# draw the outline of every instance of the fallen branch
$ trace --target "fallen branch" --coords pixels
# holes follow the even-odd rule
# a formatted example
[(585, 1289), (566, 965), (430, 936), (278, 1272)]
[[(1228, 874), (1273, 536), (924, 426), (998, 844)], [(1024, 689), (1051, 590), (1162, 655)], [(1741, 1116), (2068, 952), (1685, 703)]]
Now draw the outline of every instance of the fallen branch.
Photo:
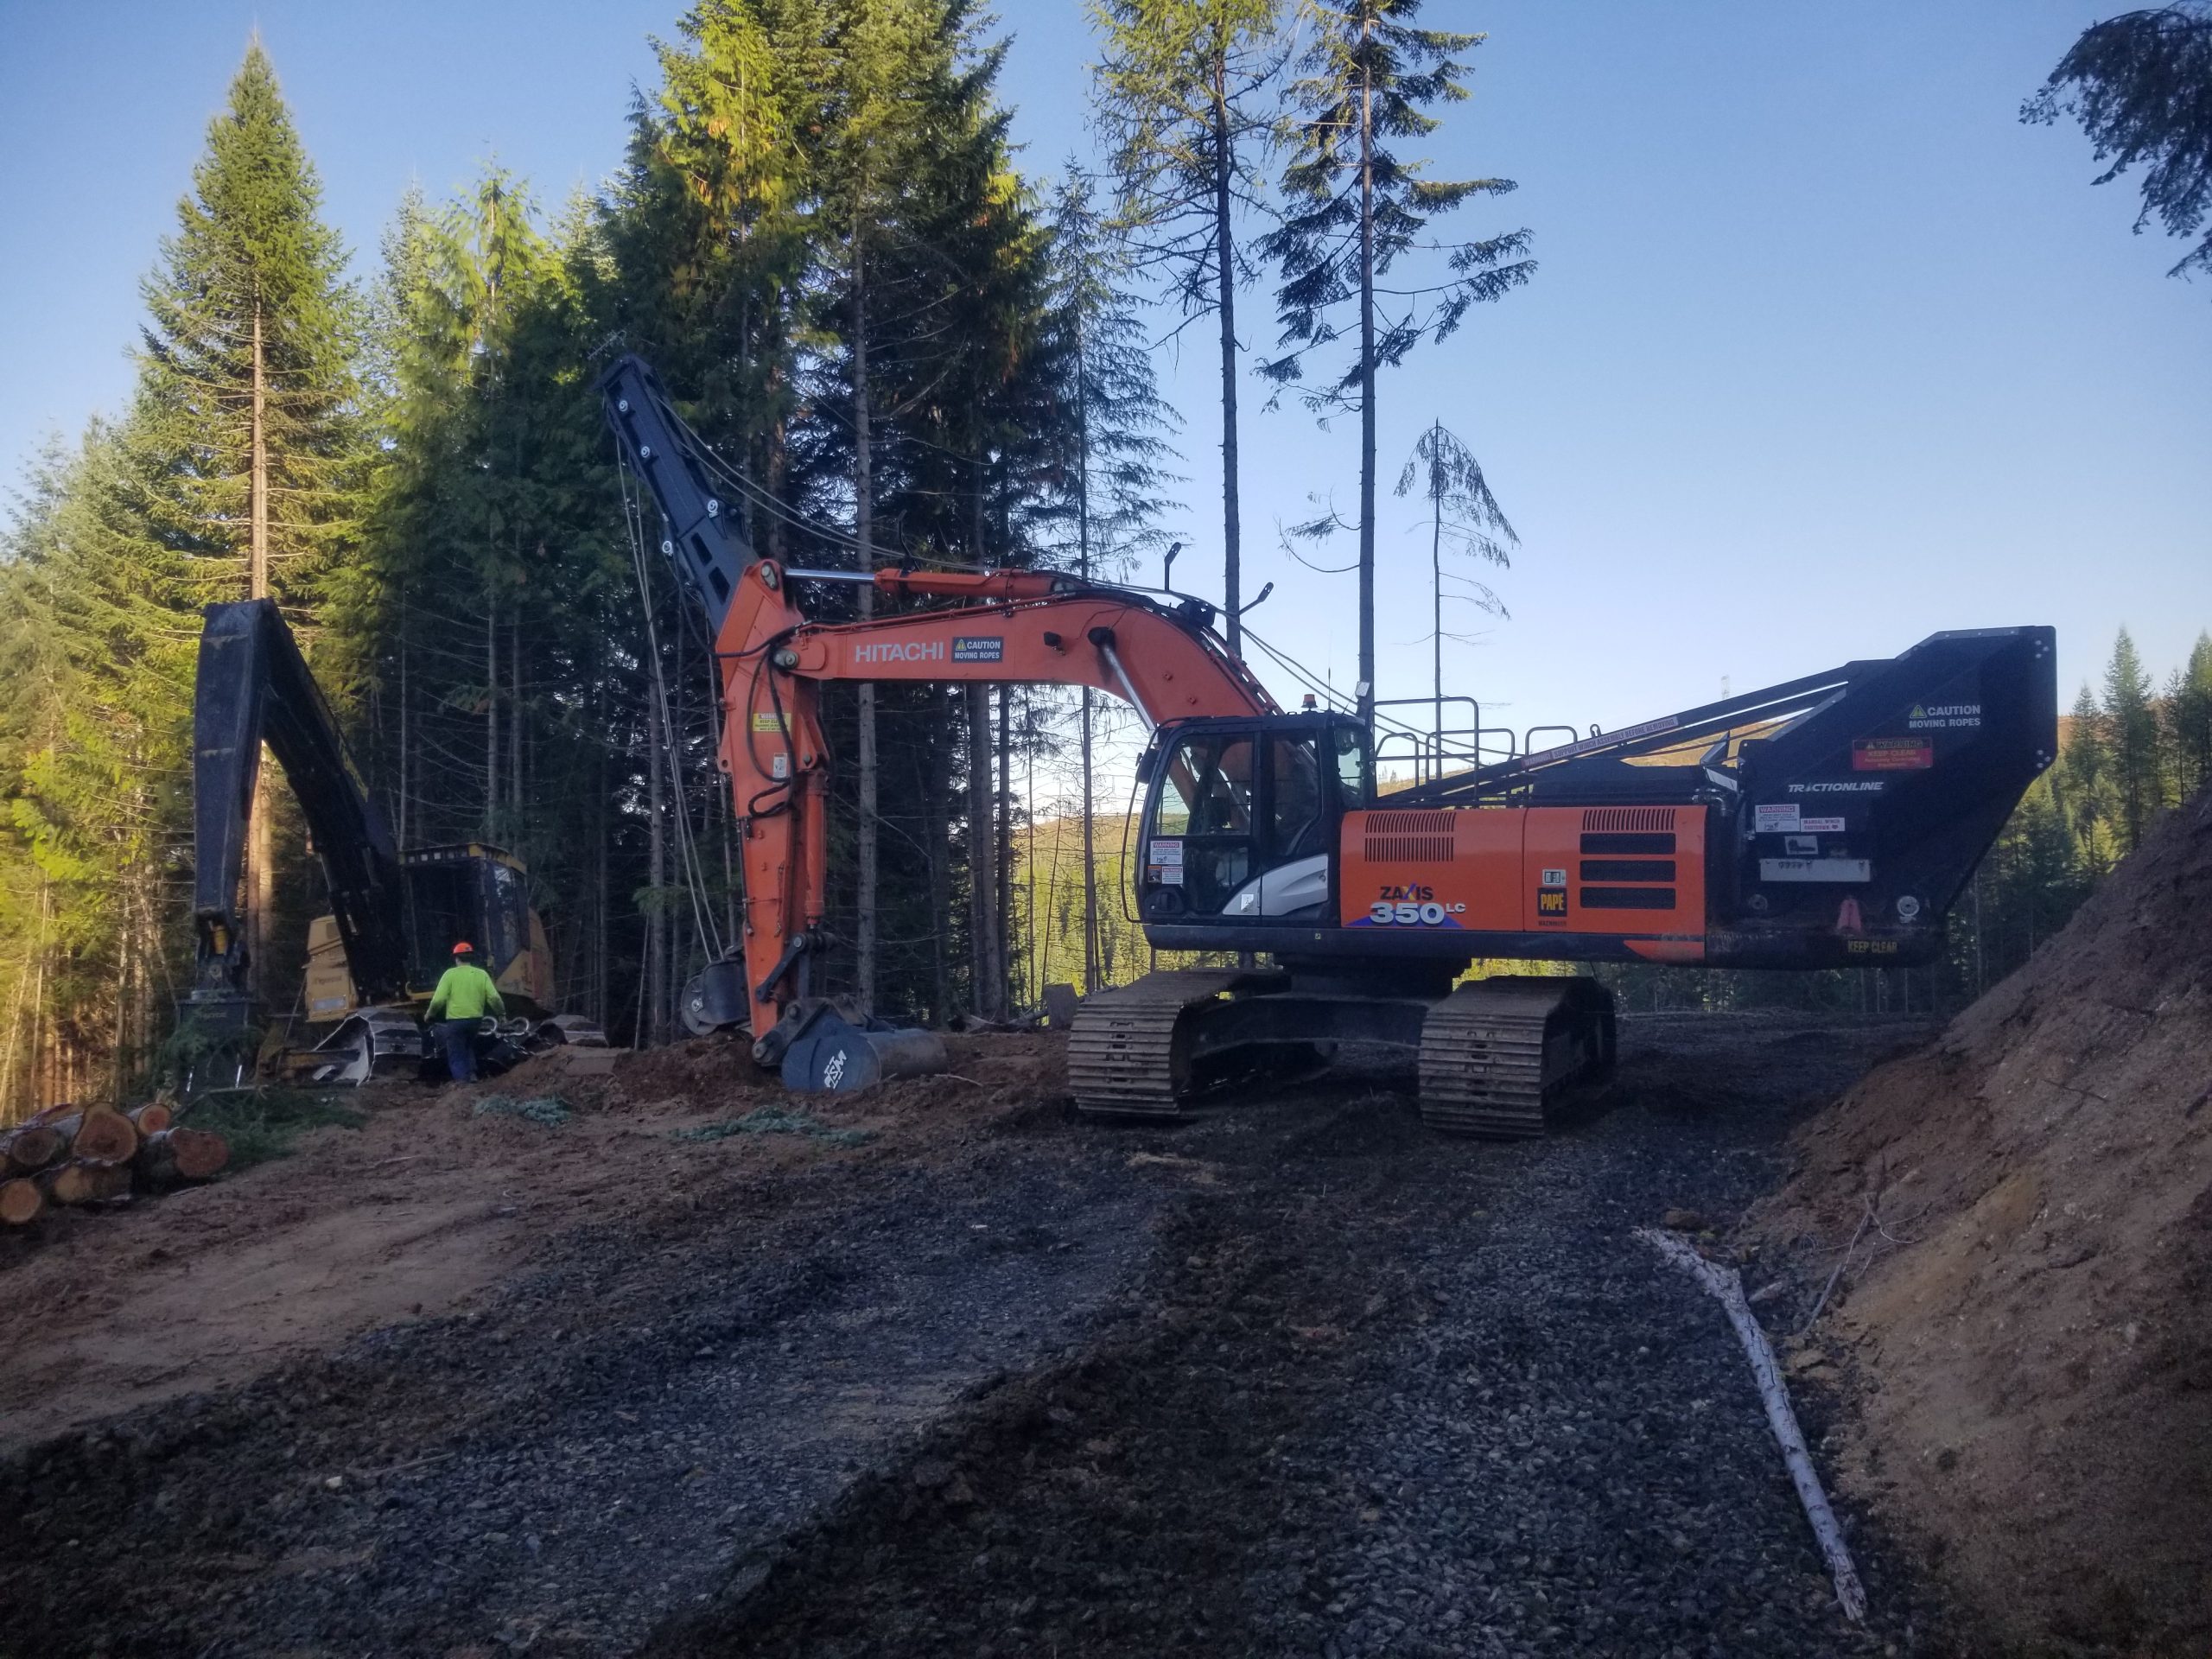
[(1749, 1359), (1770, 1427), (1781, 1448), (1796, 1490), (1828, 1566), (1840, 1605), (1852, 1622), (1863, 1623), (1866, 1612), (1865, 1592), (1800, 1431), (1773, 1349), (1746, 1302), (1738, 1273), (1704, 1258), (1684, 1239), (1651, 1228), (1641, 1228), (1635, 1235), (1688, 1274), (1722, 1304)]
[(1829, 1275), (1799, 1334), (1800, 1338), (1808, 1334), (1815, 1325), (1836, 1284), (1847, 1268), (1867, 1226), (1875, 1220), (1872, 1197), (1866, 1199), (1861, 1219), (1851, 1237), (1841, 1257)]

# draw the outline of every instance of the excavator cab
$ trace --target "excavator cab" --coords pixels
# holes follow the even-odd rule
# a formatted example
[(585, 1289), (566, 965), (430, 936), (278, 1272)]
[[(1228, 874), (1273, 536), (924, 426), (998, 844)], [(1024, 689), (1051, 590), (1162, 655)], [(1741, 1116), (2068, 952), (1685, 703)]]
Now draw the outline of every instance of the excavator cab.
[(1335, 849), (1343, 813), (1369, 806), (1373, 791), (1371, 747), (1367, 728), (1348, 715), (1318, 714), (1188, 719), (1159, 729), (1140, 763), (1139, 776), (1147, 791), (1138, 855), (1136, 889), (1139, 918), (1147, 923), (1198, 919), (1313, 924), (1333, 914), (1336, 894)]
[(464, 938), (474, 944), (479, 962), (506, 991), (508, 975), (531, 949), (533, 920), (520, 862), (498, 848), (472, 843), (422, 849), (403, 854), (408, 953), (408, 989), (410, 995), (429, 995), (452, 960), (452, 944)]

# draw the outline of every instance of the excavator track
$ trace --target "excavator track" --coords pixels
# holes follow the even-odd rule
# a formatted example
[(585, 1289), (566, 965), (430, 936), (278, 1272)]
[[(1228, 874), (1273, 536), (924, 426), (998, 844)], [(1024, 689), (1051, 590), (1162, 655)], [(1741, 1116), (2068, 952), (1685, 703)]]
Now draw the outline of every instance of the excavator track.
[(1280, 974), (1242, 969), (1157, 970), (1125, 987), (1098, 992), (1083, 1000), (1072, 1023), (1067, 1052), (1070, 1083), (1078, 1109), (1092, 1116), (1172, 1119), (1183, 1116), (1180, 1098), (1191, 1084), (1193, 1013), (1227, 994), (1277, 988), (1286, 982)]
[(1567, 1086), (1599, 1077), (1611, 1066), (1614, 1050), (1614, 1017), (1611, 994), (1591, 980), (1563, 977), (1498, 976), (1461, 986), (1432, 1008), (1422, 1025), (1420, 1056), (1421, 1112), (1425, 1124), (1443, 1132), (1493, 1138), (1529, 1138), (1544, 1134), (1546, 1103)]

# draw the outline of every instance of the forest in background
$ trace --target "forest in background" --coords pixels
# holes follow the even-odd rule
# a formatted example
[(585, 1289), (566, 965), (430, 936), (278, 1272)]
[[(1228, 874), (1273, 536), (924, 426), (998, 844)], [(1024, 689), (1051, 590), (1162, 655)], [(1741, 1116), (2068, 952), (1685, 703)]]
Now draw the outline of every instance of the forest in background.
[[(149, 272), (130, 404), (44, 456), (22, 487), (1, 548), (0, 1119), (48, 1101), (127, 1092), (154, 1073), (192, 970), (190, 699), (200, 606), (269, 594), (300, 635), (402, 846), (488, 839), (523, 857), (558, 962), (561, 1001), (629, 1043), (665, 1040), (712, 933), (734, 933), (734, 805), (712, 763), (718, 715), (707, 640), (626, 499), (593, 382), (617, 351), (651, 359), (731, 478), (755, 547), (790, 563), (855, 569), (894, 559), (1116, 574), (1157, 556), (1179, 520), (1174, 443), (1222, 443), (1225, 627), (1237, 639), (1236, 387), (1245, 290), (1269, 271), (1277, 354), (1258, 366), (1318, 414), (1359, 414), (1363, 512), (1354, 531), (1371, 574), (1376, 376), (1531, 277), (1525, 230), (1439, 244), (1428, 220), (1513, 187), (1503, 180), (1434, 181), (1390, 152), (1434, 127), (1423, 106), (1454, 102), (1471, 38), (1414, 28), (1415, 0), (1351, 0), (1313, 8), (1296, 56), (1281, 0), (1102, 0), (1096, 165), (1046, 178), (1017, 166), (994, 84), (1001, 51), (966, 0), (708, 0), (683, 17), (632, 115), (626, 162), (599, 192), (552, 205), (497, 168), (453, 200), (401, 201), (365, 280), (322, 216), (315, 170), (259, 44), (250, 48)], [(1119, 714), (1052, 690), (881, 685), (824, 699), (836, 770), (829, 985), (926, 1020), (1030, 1006), (1049, 982), (1119, 982), (1150, 963), (1122, 905), (1119, 802), (1088, 825), (1093, 733)], [(2167, 804), (2212, 772), (2212, 643), (2156, 683), (2123, 638), (2101, 697), (2083, 692), (2060, 762), (2018, 812), (1962, 907), (1953, 961), (1921, 980), (1627, 973), (1621, 983), (1638, 1007), (1794, 998), (1958, 1000), (2022, 960)], [(283, 789), (268, 788), (250, 878), (264, 903), (260, 992), (274, 1010), (294, 1007), (320, 877)], [(1438, 426), (1427, 473), (1438, 535), (1481, 561), (1513, 539), (1474, 458)], [(1224, 407), (1179, 417), (1154, 389), (1153, 342), (1188, 322), (1215, 325)], [(1421, 305), (1377, 317), (1373, 276), (1436, 254)], [(1363, 268), (1346, 179), (1363, 155), (1379, 181)], [(1343, 143), (1361, 84), (1378, 89), (1361, 149)]]

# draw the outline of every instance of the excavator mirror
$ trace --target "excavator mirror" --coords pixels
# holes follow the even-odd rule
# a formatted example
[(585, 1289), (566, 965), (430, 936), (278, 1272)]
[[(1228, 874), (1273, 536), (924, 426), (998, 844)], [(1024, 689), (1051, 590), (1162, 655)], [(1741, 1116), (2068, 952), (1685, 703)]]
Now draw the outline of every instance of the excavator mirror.
[(1158, 766), (1161, 747), (1156, 736), (1141, 754), (1136, 765), (1135, 781), (1139, 786), (1148, 785)]

